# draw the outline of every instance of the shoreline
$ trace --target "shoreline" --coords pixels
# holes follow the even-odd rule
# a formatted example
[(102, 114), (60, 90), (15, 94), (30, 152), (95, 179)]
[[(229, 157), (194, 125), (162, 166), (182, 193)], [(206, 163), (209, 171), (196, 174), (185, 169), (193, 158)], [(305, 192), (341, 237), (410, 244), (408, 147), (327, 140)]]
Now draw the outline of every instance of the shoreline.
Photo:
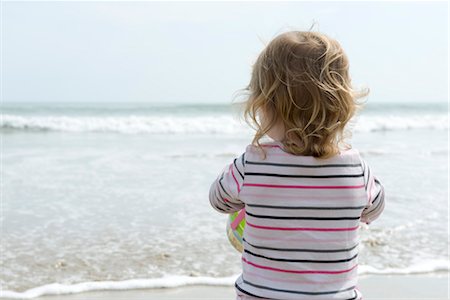
[[(402, 300), (400, 299), (443, 300), (449, 298), (449, 272), (443, 272), (441, 273), (436, 273), (412, 275), (360, 275), (357, 287), (363, 294), (364, 300), (375, 299), (379, 300), (381, 299)], [(188, 285), (186, 286), (171, 288), (149, 288), (122, 290), (105, 290), (89, 291), (72, 294), (59, 294), (36, 297), (27, 299), (44, 300), (92, 300), (129, 299), (138, 300), (159, 299), (163, 300), (174, 299), (222, 299), (235, 300), (234, 286), (200, 285)], [(27, 298), (8, 298), (0, 297), (0, 299), (25, 299)]]

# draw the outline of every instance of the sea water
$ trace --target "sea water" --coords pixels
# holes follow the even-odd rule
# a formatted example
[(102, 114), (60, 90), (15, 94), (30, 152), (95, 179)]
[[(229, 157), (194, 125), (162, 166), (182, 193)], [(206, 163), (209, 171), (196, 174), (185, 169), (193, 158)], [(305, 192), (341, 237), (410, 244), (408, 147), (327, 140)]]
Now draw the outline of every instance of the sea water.
[[(253, 132), (229, 105), (181, 104), (109, 104), (3, 103), (0, 123), (2, 147), (1, 158), (1, 265), (0, 284), (4, 296), (30, 298), (44, 294), (73, 292), (105, 288), (168, 287), (194, 283), (231, 285), (241, 269), (240, 254), (229, 244), (225, 232), (227, 216), (216, 211), (210, 206), (208, 195), (210, 185), (222, 169), (245, 150), (251, 140)], [(354, 133), (347, 141), (361, 153), (385, 187), (386, 205), (382, 216), (368, 226), (361, 223), (361, 240), (358, 270), (360, 274), (382, 273), (389, 274), (448, 272), (448, 112), (446, 104), (427, 103), (411, 104), (368, 104), (349, 126)]]

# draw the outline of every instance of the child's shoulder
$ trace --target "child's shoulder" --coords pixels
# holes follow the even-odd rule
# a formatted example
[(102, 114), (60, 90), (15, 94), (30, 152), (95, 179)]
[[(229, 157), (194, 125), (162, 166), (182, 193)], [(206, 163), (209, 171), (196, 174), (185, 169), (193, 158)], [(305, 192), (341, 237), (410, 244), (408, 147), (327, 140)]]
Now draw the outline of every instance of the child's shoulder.
[(282, 148), (283, 144), (281, 142), (275, 141), (263, 141), (265, 142), (260, 142), (260, 147), (254, 144), (250, 144), (246, 146), (246, 151), (261, 151), (261, 148), (268, 149), (284, 149)]
[(254, 144), (250, 144), (246, 146), (245, 152), (249, 154), (262, 154), (264, 150), (267, 154), (267, 151), (273, 152), (274, 151), (284, 151), (282, 143), (275, 141), (265, 141), (260, 143), (260, 146)]

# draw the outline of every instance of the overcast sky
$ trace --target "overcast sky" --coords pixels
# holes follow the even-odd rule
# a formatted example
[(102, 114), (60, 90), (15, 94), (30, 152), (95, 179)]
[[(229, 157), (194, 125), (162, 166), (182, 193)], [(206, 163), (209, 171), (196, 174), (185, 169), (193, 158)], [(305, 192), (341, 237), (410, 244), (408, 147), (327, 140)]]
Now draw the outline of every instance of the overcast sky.
[(316, 29), (338, 40), (350, 58), (350, 71), (355, 87), (370, 87), (369, 102), (405, 102), (432, 101), (446, 102), (448, 94), (448, 10), (446, 1), (399, 2), (132, 2), (23, 2), (4, 1), (2, 17), (2, 64), (3, 102), (139, 102), (226, 103), (231, 101), (235, 92), (248, 84), (252, 64), (266, 43), (278, 33), (291, 29), (306, 30), (316, 21)]

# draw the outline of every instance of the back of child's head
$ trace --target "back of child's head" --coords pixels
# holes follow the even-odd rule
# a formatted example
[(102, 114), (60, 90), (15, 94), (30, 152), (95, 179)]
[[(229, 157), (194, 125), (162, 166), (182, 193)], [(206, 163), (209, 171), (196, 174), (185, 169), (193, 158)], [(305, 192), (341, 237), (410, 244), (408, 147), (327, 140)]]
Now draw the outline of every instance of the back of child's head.
[[(260, 139), (267, 134), (273, 126), (280, 123), (284, 131), (284, 137), (282, 141), (284, 150), (295, 155), (305, 155), (323, 159), (332, 157), (340, 152), (340, 144), (343, 143), (347, 150), (352, 147), (344, 142), (344, 138), (352, 134), (344, 128), (361, 106), (356, 100), (367, 95), (370, 89), (360, 92), (355, 92), (352, 88), (349, 73), (349, 60), (340, 45), (337, 41), (321, 33), (309, 31), (291, 31), (279, 35), (268, 44), (259, 56), (253, 66), (251, 79), (247, 89), (249, 93), (249, 97), (245, 104), (244, 114), (248, 122), (256, 126), (256, 133), (252, 143), (261, 148)], [(260, 119), (264, 116), (264, 122)]]

